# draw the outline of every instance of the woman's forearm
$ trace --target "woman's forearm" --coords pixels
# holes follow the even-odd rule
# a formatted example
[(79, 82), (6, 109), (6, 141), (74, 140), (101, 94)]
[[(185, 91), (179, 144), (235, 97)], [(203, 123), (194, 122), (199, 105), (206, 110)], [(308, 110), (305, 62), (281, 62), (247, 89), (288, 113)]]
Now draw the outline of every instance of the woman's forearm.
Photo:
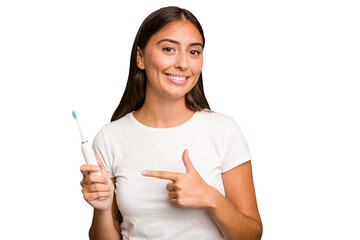
[(111, 214), (111, 210), (105, 211), (101, 211), (94, 209), (94, 213), (93, 218), (92, 225), (89, 231), (89, 236), (90, 240), (120, 240), (120, 235), (114, 226), (112, 212)]
[(227, 240), (257, 240), (261, 239), (262, 233), (262, 224), (251, 218), (244, 215), (234, 207), (232, 203), (228, 200), (218, 191), (214, 187), (212, 194), (212, 202), (211, 207), (206, 208), (219, 228)]

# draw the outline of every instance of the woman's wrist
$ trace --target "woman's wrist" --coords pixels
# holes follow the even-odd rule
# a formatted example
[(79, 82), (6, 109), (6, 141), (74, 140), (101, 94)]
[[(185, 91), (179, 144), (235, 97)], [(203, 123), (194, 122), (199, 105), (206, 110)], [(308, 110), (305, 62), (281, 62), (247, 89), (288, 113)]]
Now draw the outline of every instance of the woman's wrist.
[(100, 216), (104, 216), (109, 214), (112, 215), (111, 211), (111, 207), (110, 207), (106, 209), (98, 209), (94, 208), (94, 213), (95, 213)]
[(222, 196), (223, 198), (222, 194), (216, 189), (217, 188), (211, 187), (208, 194), (207, 199), (206, 208), (208, 211), (215, 210), (217, 208), (219, 200), (220, 200)]

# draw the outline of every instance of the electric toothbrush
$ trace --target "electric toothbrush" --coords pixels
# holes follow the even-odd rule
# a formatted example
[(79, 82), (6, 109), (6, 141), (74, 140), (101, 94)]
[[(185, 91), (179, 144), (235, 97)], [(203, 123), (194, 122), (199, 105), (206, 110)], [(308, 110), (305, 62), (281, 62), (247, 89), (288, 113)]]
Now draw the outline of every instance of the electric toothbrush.
[[(93, 150), (92, 147), (86, 138), (83, 132), (79, 122), (78, 119), (78, 117), (75, 111), (72, 112), (73, 117), (76, 121), (80, 132), (82, 144), (81, 146), (84, 157), (87, 164), (91, 164), (97, 166), (98, 166), (98, 164)], [(91, 172), (91, 174), (101, 175), (100, 171), (96, 172)], [(99, 200), (103, 200), (107, 197), (101, 197), (97, 199)]]
[[(81, 126), (79, 122), (77, 113), (74, 110), (72, 113), (74, 119), (76, 120), (80, 133), (82, 145), (81, 146), (84, 157), (87, 164), (91, 164), (97, 166), (98, 166), (98, 164), (93, 150), (91, 145), (86, 138), (82, 130)], [(92, 174), (101, 175), (100, 171), (96, 172), (95, 172)]]

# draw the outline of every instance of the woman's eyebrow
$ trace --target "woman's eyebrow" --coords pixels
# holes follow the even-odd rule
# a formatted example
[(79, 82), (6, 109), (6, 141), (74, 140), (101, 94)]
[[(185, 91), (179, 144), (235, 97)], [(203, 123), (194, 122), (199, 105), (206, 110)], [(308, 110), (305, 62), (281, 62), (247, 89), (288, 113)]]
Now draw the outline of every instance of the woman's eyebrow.
[[(167, 39), (163, 39), (159, 41), (158, 40), (157, 45), (160, 44), (160, 43), (165, 41), (170, 42), (175, 44), (180, 45), (180, 42), (176, 41), (177, 40)], [(202, 47), (204, 46), (200, 43), (196, 42), (194, 43), (190, 43), (189, 46), (194, 46), (198, 45)]]

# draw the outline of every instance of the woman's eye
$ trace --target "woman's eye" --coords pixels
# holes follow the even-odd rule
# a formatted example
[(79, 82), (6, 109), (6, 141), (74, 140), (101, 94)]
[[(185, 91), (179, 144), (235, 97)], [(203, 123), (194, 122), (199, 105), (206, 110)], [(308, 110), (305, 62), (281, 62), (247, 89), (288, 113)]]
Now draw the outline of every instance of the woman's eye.
[(200, 52), (196, 50), (192, 50), (191, 49), (190, 54), (196, 56), (200, 54)]
[(167, 47), (162, 49), (165, 51), (168, 52), (173, 52), (174, 50), (174, 49), (170, 47)]

